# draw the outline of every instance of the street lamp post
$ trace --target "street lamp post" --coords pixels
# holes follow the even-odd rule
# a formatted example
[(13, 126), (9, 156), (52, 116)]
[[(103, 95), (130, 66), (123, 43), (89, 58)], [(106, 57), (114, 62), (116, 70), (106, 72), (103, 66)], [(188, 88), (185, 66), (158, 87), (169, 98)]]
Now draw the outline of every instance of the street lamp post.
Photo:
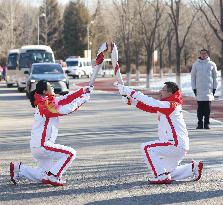
[(87, 27), (87, 49), (89, 52), (89, 41), (90, 37), (89, 34), (89, 30), (90, 24), (88, 24)]
[(89, 53), (91, 56), (89, 49), (90, 51), (90, 25), (94, 23), (94, 21), (91, 21), (87, 26), (87, 54), (89, 58)]
[(38, 16), (37, 23), (37, 34), (38, 40), (38, 44), (39, 46), (39, 42), (40, 28), (40, 17), (46, 17), (45, 13), (42, 13), (42, 14)]

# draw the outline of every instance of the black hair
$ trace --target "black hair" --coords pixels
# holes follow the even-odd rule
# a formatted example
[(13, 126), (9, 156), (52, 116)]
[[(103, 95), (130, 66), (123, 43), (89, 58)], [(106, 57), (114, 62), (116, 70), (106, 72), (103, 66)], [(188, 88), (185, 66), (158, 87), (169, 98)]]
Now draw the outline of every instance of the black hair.
[(200, 54), (203, 50), (204, 51), (209, 55), (209, 51), (207, 49), (203, 48), (200, 50)]
[(29, 96), (30, 98), (30, 102), (32, 106), (32, 107), (36, 107), (36, 105), (34, 105), (35, 97), (34, 98), (35, 93), (42, 95), (43, 95), (43, 92), (46, 91), (47, 91), (47, 81), (43, 80), (40, 80), (36, 85), (36, 89), (32, 91), (31, 91)]
[(173, 95), (176, 91), (180, 90), (179, 89), (178, 85), (174, 82), (167, 82), (163, 83), (167, 86), (167, 91), (172, 93)]

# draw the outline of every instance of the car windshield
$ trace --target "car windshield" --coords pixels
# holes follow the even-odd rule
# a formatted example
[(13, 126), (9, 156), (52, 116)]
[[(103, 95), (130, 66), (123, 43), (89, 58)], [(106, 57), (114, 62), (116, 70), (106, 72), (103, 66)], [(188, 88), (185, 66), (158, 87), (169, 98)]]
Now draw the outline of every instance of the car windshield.
[(29, 50), (25, 53), (21, 53), (19, 57), (19, 67), (22, 68), (31, 68), (31, 65), (34, 63), (51, 62), (53, 62), (53, 57), (52, 53), (47, 52), (44, 50)]
[(39, 64), (41, 65), (33, 65), (32, 72), (32, 74), (63, 74), (63, 70), (60, 65), (56, 65), (54, 64), (50, 65), (49, 63), (49, 65), (43, 64), (45, 65), (41, 64), (43, 65)]
[(67, 66), (78, 66), (78, 61), (66, 61)]
[(11, 53), (13, 54), (9, 54), (7, 62), (7, 66), (9, 70), (14, 69), (16, 69), (18, 54), (19, 53)]

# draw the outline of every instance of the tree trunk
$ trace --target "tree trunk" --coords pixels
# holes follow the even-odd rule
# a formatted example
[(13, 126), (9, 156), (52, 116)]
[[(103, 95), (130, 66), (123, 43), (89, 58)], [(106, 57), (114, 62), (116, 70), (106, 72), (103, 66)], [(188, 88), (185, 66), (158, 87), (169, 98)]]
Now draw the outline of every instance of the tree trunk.
[(126, 63), (126, 85), (128, 85), (129, 87), (131, 79), (131, 75), (130, 60), (130, 48), (129, 43), (127, 43), (125, 49), (126, 47), (125, 51)]
[(152, 68), (152, 59), (153, 53), (151, 49), (147, 49), (147, 75), (146, 84), (146, 88), (149, 89), (150, 87), (150, 80), (151, 76), (150, 76)]
[(136, 82), (139, 86), (140, 81), (140, 77), (139, 64), (139, 53), (137, 50), (136, 55), (135, 63), (136, 67)]
[(172, 74), (172, 49), (171, 51), (172, 44), (172, 40), (170, 32), (168, 32), (168, 62), (169, 72), (169, 76), (173, 75)]
[(161, 48), (159, 51), (159, 58), (160, 72), (160, 78), (163, 78), (163, 51)]
[(130, 84), (131, 78), (131, 74), (132, 73), (128, 72), (126, 74), (126, 85), (129, 86)]
[(177, 46), (176, 53), (176, 82), (180, 89), (181, 87), (181, 79), (180, 76), (181, 78), (180, 73), (180, 61), (181, 51), (179, 47), (180, 46)]

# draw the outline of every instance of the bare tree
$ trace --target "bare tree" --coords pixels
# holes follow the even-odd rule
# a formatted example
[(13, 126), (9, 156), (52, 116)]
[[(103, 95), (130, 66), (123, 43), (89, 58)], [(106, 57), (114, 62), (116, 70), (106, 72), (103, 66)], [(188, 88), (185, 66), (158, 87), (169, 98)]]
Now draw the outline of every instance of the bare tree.
[[(17, 9), (19, 7), (19, 3), (18, 1), (14, 2), (12, 2), (12, 0), (6, 2), (5, 1), (1, 1), (0, 3), (1, 7), (0, 12), (0, 26), (1, 34), (0, 32), (1, 42), (1, 53), (5, 53), (7, 49), (16, 47), (15, 46), (15, 32), (16, 23), (15, 25)], [(9, 12), (6, 12), (7, 11)]]
[(167, 39), (168, 55), (168, 61), (169, 75), (172, 75), (172, 42), (174, 34), (172, 26), (170, 26), (167, 32)]
[(132, 58), (134, 59), (136, 71), (136, 82), (139, 83), (140, 79), (140, 73), (139, 66), (141, 62), (142, 56), (141, 58), (143, 51), (143, 37), (140, 32), (141, 28), (141, 25), (138, 23), (139, 21), (137, 13), (137, 7), (135, 7), (134, 16), (136, 17), (133, 20), (133, 25), (132, 40), (132, 50), (133, 50), (132, 54), (133, 54)]
[(162, 15), (163, 9), (159, 0), (155, 1), (147, 1), (137, 0), (138, 2), (139, 21), (142, 26), (142, 30), (140, 31), (143, 37), (143, 43), (145, 47), (146, 51), (147, 60), (146, 65), (147, 75), (146, 84), (146, 88), (150, 88), (150, 78), (152, 70), (153, 55), (155, 48), (155, 42), (156, 32), (159, 26), (160, 26), (160, 22)]
[[(184, 47), (186, 39), (190, 29), (191, 29), (193, 22), (195, 18), (196, 14), (195, 11), (190, 17), (187, 15), (186, 19), (183, 19), (180, 10), (181, 12), (181, 8), (183, 5), (185, 9), (186, 7), (185, 3), (184, 6), (181, 0), (171, 0), (171, 2), (169, 5), (170, 11), (169, 15), (173, 24), (175, 34), (176, 52), (176, 81), (179, 86), (181, 86), (180, 73), (181, 75), (181, 53)], [(186, 28), (184, 32), (183, 31), (183, 27)], [(183, 23), (182, 20), (185, 20)]]
[(108, 40), (106, 26), (105, 26), (106, 24), (105, 23), (107, 19), (102, 17), (104, 17), (104, 8), (103, 8), (105, 5), (101, 3), (101, 0), (97, 0), (97, 5), (94, 13), (91, 18), (91, 21), (89, 25), (89, 32), (90, 42), (93, 44), (91, 45), (92, 55), (94, 57), (96, 57), (98, 49), (101, 44), (107, 40)]
[(119, 18), (119, 30), (121, 39), (123, 46), (124, 53), (125, 57), (126, 73), (126, 84), (129, 85), (130, 85), (131, 73), (131, 60), (130, 56), (131, 56), (130, 42), (132, 37), (133, 27), (133, 22), (132, 18), (134, 18), (133, 13), (133, 8), (130, 0), (121, 0), (120, 3), (114, 1), (114, 3), (115, 7), (118, 12)]
[(18, 0), (14, 0), (6, 1), (0, 0), (0, 43), (1, 45), (0, 52), (4, 57), (9, 49), (18, 48), (25, 44), (31, 43), (33, 40), (32, 33), (33, 35), (34, 21), (35, 11), (36, 9), (27, 3), (27, 5), (20, 3), (22, 2)]
[[(220, 65), (221, 69), (221, 84), (223, 85), (223, 0), (220, 0), (218, 1), (219, 5), (219, 10), (214, 9), (213, 5), (206, 0), (202, 0), (202, 1), (194, 3), (195, 6), (204, 16), (211, 29), (212, 29), (215, 35), (220, 42), (221, 44), (221, 61)], [(223, 96), (223, 87), (222, 85), (221, 88), (221, 96)], [(215, 3), (217, 2), (216, 0)]]
[[(163, 78), (163, 52), (166, 46), (167, 41), (169, 36), (168, 31), (170, 30), (171, 26), (171, 25), (166, 23), (166, 18), (164, 18), (165, 20), (165, 24), (162, 24), (159, 28), (157, 34), (157, 43), (159, 58), (159, 69), (160, 77)], [(166, 31), (168, 32), (165, 32)]]

